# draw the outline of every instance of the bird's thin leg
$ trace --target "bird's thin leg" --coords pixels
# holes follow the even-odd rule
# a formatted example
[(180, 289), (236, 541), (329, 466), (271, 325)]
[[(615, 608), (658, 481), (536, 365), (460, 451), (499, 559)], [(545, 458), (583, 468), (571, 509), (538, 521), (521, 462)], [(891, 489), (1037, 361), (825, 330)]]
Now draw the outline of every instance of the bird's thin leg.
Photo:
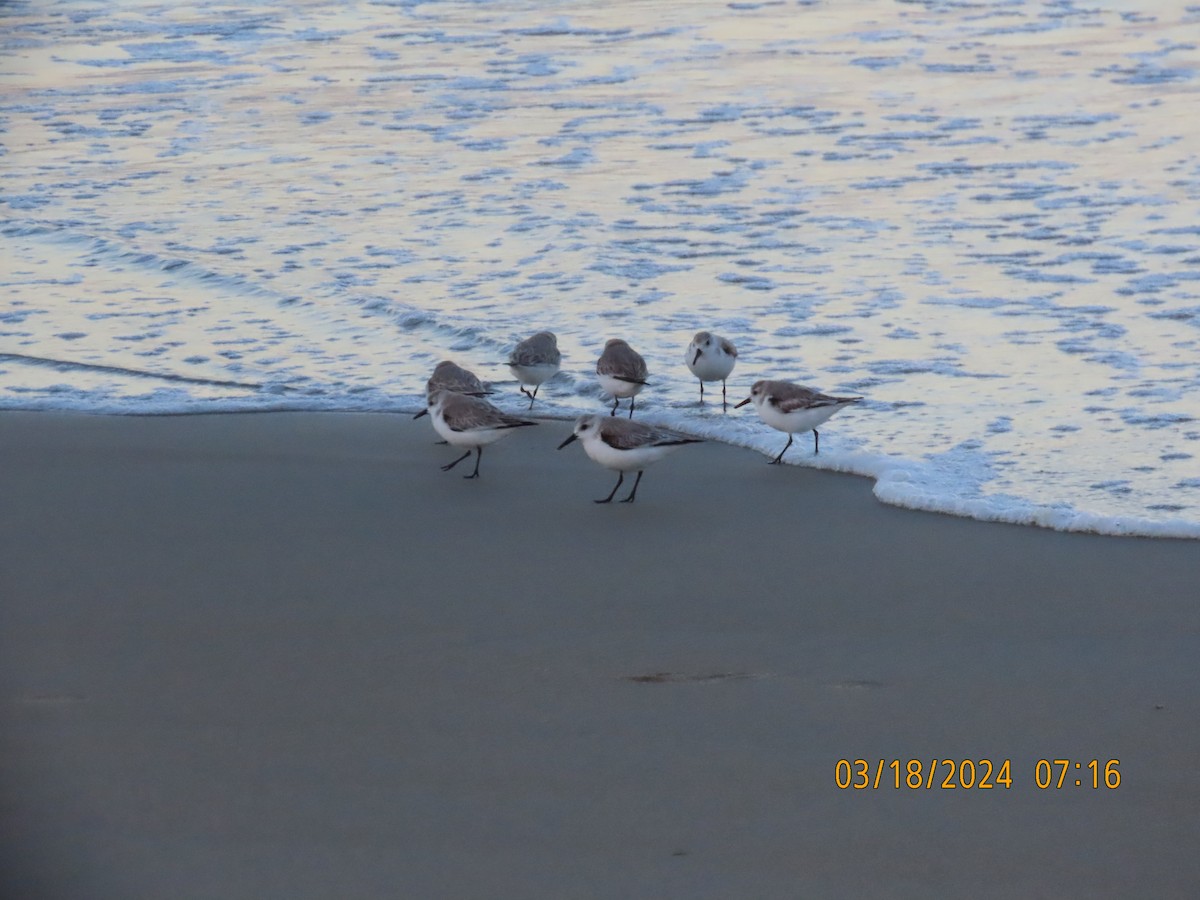
[(523, 393), (530, 397), (530, 403), (528, 408), (532, 409), (537, 392), (540, 385), (534, 387), (534, 389), (532, 393), (522, 388)]
[(458, 464), (460, 462), (471, 455), (471, 451), (469, 448), (465, 454), (452, 462), (441, 467), (442, 471), (448, 471)]
[(722, 381), (722, 394), (723, 412), (727, 412), (726, 385), (725, 378)]
[(472, 474), (468, 476), (463, 477), (469, 479), (479, 478), (479, 465), (481, 460), (482, 450), (482, 445), (476, 448), (476, 462), (474, 470)]
[(772, 460), (769, 464), (780, 464), (783, 456), (793, 443), (793, 435), (789, 433), (789, 437), (786, 445), (777, 457)]
[(594, 503), (603, 504), (610, 503), (621, 485), (623, 481), (623, 472), (619, 472), (618, 480), (612, 491), (608, 497), (600, 500), (595, 500)]
[(628, 497), (621, 501), (623, 503), (629, 503), (634, 501), (638, 486), (644, 470), (639, 470), (635, 482), (634, 486)]
[(819, 454), (819, 433), (814, 427), (813, 431), (814, 435), (814, 455)]
[(614, 404), (612, 409), (610, 412), (610, 416), (615, 416), (618, 407), (619, 401), (618, 397), (614, 396)]
[(700, 380), (700, 404), (703, 405), (704, 403), (704, 382)]
[(631, 397), (630, 400), (631, 401), (630, 406), (628, 418), (632, 418), (635, 402), (635, 397)]

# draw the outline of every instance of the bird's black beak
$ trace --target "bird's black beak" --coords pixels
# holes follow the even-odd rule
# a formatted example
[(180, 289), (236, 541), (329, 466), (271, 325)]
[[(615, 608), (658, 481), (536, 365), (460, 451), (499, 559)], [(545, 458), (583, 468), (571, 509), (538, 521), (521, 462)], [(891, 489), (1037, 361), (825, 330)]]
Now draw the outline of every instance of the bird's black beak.
[(702, 354), (702, 349), (697, 348), (695, 356), (692, 365), (695, 365), (698, 360)]
[(412, 419), (418, 419), (428, 414), (428, 409), (423, 409), (415, 415)]
[(735, 405), (735, 409), (739, 408), (751, 402), (752, 402), (753, 397), (748, 397), (743, 400)]
[(574, 433), (572, 433), (559, 445), (557, 449), (560, 450), (564, 448), (573, 442), (577, 439), (577, 435)]

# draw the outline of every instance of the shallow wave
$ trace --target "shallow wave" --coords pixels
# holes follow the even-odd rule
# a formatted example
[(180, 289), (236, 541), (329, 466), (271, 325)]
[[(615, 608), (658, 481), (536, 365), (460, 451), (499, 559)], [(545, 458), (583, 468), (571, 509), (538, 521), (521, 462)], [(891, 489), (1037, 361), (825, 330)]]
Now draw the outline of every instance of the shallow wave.
[(474, 3), (256, 4), (253, 10), (159, 9), (102, 2), (60, 4), (54, 17), (20, 4), (0, 8), (0, 46), (31, 63), (0, 104), (7, 149), (0, 243), (0, 408), (165, 413), (292, 409), (415, 411), (431, 366), (449, 356), (502, 386), (512, 383), (502, 360), (515, 341), (545, 327), (558, 332), (567, 370), (544, 389), (546, 413), (564, 417), (604, 407), (591, 368), (607, 336), (627, 337), (649, 360), (652, 385), (638, 402), (647, 419), (773, 455), (785, 440), (749, 415), (702, 410), (681, 354), (692, 333), (705, 328), (732, 338), (742, 352), (729, 389), (742, 396), (756, 378), (784, 378), (869, 398), (828, 425), (818, 459), (798, 439), (788, 461), (871, 476), (882, 502), (959, 515), (1078, 531), (1192, 537), (1200, 520), (1200, 232), (1192, 221), (1200, 193), (1200, 122), (1180, 113), (1194, 99), (1194, 57), (1164, 37), (1195, 15), (1170, 3), (1151, 19), (1032, 3), (841, 5), (812, 16), (806, 4), (479, 5)]

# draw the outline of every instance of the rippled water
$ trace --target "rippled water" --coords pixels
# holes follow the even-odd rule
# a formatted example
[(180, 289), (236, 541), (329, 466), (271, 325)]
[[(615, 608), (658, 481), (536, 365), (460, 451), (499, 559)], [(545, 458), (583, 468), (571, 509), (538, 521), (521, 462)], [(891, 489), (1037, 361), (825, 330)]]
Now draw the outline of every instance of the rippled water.
[(549, 413), (601, 408), (592, 366), (606, 337), (624, 336), (648, 359), (653, 385), (638, 400), (646, 418), (775, 453), (786, 440), (746, 410), (703, 408), (681, 356), (692, 333), (704, 327), (735, 340), (741, 355), (729, 389), (740, 398), (757, 377), (785, 378), (869, 398), (824, 426), (819, 458), (802, 435), (790, 460), (873, 475), (883, 501), (986, 518), (1106, 532), (1200, 536), (1200, 4), (1087, 2), (504, 2), (246, 3), (224, 7), (75, 0), (0, 4), (0, 407), (138, 412), (268, 408), (415, 409), (432, 364), (448, 356), (497, 384), (501, 405), (521, 404), (501, 359), (516, 340), (544, 327), (559, 333), (566, 371), (542, 390)]

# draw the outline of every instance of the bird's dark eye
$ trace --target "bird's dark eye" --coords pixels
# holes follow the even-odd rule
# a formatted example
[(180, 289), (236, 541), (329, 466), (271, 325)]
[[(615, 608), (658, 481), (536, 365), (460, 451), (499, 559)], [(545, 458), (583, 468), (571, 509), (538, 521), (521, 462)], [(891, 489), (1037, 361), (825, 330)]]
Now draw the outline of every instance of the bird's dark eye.
[(581, 431), (585, 431), (590, 427), (586, 424), (581, 424), (579, 427)]

